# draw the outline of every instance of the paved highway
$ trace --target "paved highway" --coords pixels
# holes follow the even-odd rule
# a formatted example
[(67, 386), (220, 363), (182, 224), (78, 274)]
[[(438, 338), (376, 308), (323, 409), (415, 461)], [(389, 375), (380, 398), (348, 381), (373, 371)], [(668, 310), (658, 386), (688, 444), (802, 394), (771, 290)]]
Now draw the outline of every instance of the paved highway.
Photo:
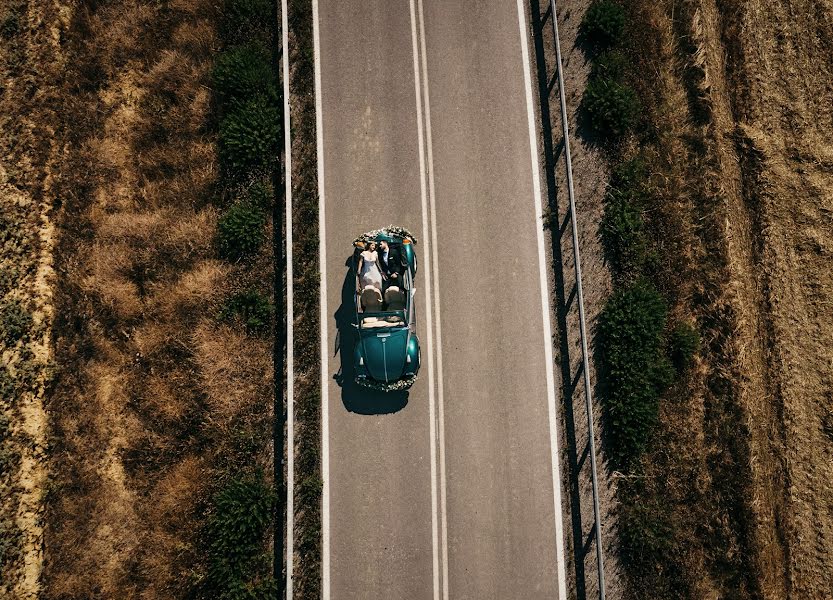
[[(322, 255), (324, 578), (324, 598), (525, 598), (560, 598), (563, 594), (563, 568), (555, 427), (555, 386), (552, 369), (536, 148), (532, 145), (531, 90), (525, 35), (527, 14), (510, 1), (376, 0), (317, 0), (316, 20)], [(342, 325), (351, 315), (350, 282), (345, 283), (352, 240), (358, 233), (392, 223), (410, 228), (419, 239), (418, 313), (423, 362), (420, 378), (408, 395), (373, 394), (351, 385), (352, 333)]]

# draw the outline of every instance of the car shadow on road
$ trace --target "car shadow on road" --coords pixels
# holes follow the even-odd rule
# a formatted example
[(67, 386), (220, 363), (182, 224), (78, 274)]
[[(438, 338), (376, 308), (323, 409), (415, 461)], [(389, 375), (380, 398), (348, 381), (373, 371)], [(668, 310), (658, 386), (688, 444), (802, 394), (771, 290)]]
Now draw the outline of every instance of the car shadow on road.
[(337, 336), (334, 352), (340, 359), (340, 368), (333, 378), (341, 388), (344, 407), (350, 412), (363, 415), (377, 415), (397, 413), (408, 405), (409, 391), (385, 392), (366, 388), (356, 384), (353, 359), (355, 347), (359, 340), (358, 332), (355, 326), (355, 276), (352, 268), (353, 256), (349, 256), (345, 262), (347, 269), (342, 286), (341, 304), (334, 315), (337, 328)]

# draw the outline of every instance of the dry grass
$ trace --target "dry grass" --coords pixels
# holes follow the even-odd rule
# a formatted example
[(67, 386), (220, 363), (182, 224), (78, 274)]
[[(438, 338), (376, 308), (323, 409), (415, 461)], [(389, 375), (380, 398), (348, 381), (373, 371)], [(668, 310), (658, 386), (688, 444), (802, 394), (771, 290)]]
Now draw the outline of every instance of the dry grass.
[(825, 1), (749, 3), (690, 0), (679, 2), (636, 2), (629, 7), (639, 33), (631, 50), (647, 115), (640, 137), (645, 143), (658, 203), (650, 218), (666, 261), (657, 275), (678, 319), (695, 316), (704, 340), (702, 356), (686, 380), (677, 385), (664, 404), (655, 449), (644, 458), (641, 477), (620, 485), (626, 523), (641, 516), (630, 507), (648, 506), (661, 543), (628, 556), (632, 597), (650, 597), (825, 598), (833, 582), (831, 555), (833, 524), (830, 457), (833, 440), (824, 427), (829, 423), (833, 332), (824, 316), (833, 302), (833, 279), (830, 275), (833, 152), (828, 141), (833, 125), (833, 25), (833, 4)]
[(833, 119), (833, 3), (825, 0), (811, 0), (799, 2), (701, 3), (705, 45), (713, 48), (710, 57), (724, 52), (727, 60), (713, 59), (721, 105), (715, 127), (723, 164), (736, 163), (727, 187), (728, 211), (729, 266), (739, 317), (737, 336), (738, 364), (746, 376), (740, 383), (740, 400), (750, 423), (750, 437), (755, 561), (760, 575), (761, 595), (768, 598), (824, 598), (833, 586), (833, 498), (831, 457), (833, 442), (822, 426), (830, 414), (833, 354), (833, 328), (826, 317), (833, 301), (833, 276), (830, 271), (833, 199), (833, 147), (829, 142)]
[(216, 200), (226, 192), (219, 187), (209, 73), (218, 44), (214, 28), (218, 18), (216, 3), (204, 0), (161, 3), (133, 0), (119, 3), (87, 3), (75, 7), (67, 37), (73, 68), (63, 80), (62, 106), (72, 127), (63, 134), (67, 145), (58, 182), (61, 207), (55, 345), (60, 376), (49, 406), (54, 431), (53, 484), (47, 518), (45, 598), (173, 598), (189, 596), (203, 569), (199, 532), (211, 493), (228, 471), (261, 467), (271, 473), (272, 342), (245, 336), (244, 331), (219, 325), (216, 318), (225, 296), (253, 284), (271, 295), (271, 247), (248, 264), (230, 265), (216, 259)]
[(62, 149), (53, 136), (61, 123), (55, 102), (55, 83), (67, 60), (59, 44), (63, 27), (57, 5), (43, 6), (18, 0), (4, 0), (0, 2), (0, 305), (2, 309), (2, 351), (0, 355), (0, 596), (30, 600), (39, 596), (42, 561), (43, 527), (43, 495), (47, 480), (48, 425), (44, 405), (51, 371), (50, 334), (53, 312), (51, 289), (53, 232), (51, 213), (55, 165)]

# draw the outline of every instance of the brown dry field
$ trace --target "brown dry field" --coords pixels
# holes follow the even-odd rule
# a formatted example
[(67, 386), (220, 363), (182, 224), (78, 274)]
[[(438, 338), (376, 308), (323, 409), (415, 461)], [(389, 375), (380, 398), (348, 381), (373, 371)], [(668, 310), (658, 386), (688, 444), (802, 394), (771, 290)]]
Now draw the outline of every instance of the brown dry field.
[(66, 77), (69, 149), (62, 167), (60, 233), (56, 264), (59, 278), (55, 327), (55, 354), (61, 369), (49, 410), (53, 431), (53, 489), (50, 494), (45, 547), (44, 598), (169, 598), (185, 596), (201, 575), (199, 532), (209, 495), (223, 473), (240, 468), (252, 455), (268, 474), (271, 470), (272, 344), (268, 337), (250, 337), (238, 328), (218, 323), (217, 315), (225, 295), (252, 285), (270, 294), (272, 263), (269, 243), (252, 265), (231, 265), (217, 260), (214, 244), (221, 190), (217, 190), (218, 171), (210, 85), (211, 60), (219, 45), (216, 34), (217, 5), (209, 0), (175, 0), (165, 3), (135, 1), (87, 4), (74, 5), (68, 45), (76, 66)]
[[(249, 286), (271, 295), (272, 249), (266, 242), (260, 256), (246, 264), (229, 264), (216, 258), (215, 225), (228, 194), (217, 186), (216, 129), (210, 82), (211, 59), (219, 47), (216, 32), (219, 8), (211, 0), (46, 2), (2, 0), (0, 17), (17, 10), (20, 24), (10, 37), (3, 31), (2, 141), (4, 152), (2, 192), (4, 220), (11, 204), (31, 207), (26, 217), (33, 265), (15, 293), (26, 297), (35, 313), (36, 331), (45, 335), (56, 365), (54, 383), (44, 398), (48, 420), (34, 432), (49, 442), (49, 479), (34, 492), (16, 483), (33, 471), (31, 454), (45, 445), (32, 433), (33, 444), (22, 443), (34, 404), (25, 393), (15, 409), (21, 417), (13, 438), (33, 451), (23, 454), (15, 481), (3, 480), (3, 520), (10, 507), (32, 505), (32, 494), (44, 507), (28, 529), (25, 511), (17, 516), (26, 546), (9, 568), (3, 564), (2, 597), (39, 598), (176, 598), (190, 594), (204, 570), (198, 535), (211, 494), (229, 471), (259, 466), (271, 474), (272, 343), (268, 336), (248, 336), (239, 325), (219, 323), (218, 314), (225, 297)], [(55, 273), (52, 295), (40, 291), (53, 262)], [(48, 216), (55, 222), (55, 244), (49, 237)], [(14, 362), (4, 344), (4, 366)], [(17, 63), (8, 68), (12, 44)], [(43, 377), (35, 395), (43, 399)], [(9, 252), (4, 245), (4, 273)]]
[[(54, 244), (52, 197), (61, 147), (53, 135), (60, 123), (47, 82), (58, 76), (65, 61), (60, 49), (61, 18), (54, 10), (32, 11), (21, 0), (0, 1), (0, 296), (2, 300), (2, 356), (0, 360), (0, 597), (31, 600), (38, 597), (42, 559), (44, 503), (44, 490), (48, 483), (47, 466), (48, 432), (44, 401), (49, 389), (52, 355), (50, 342), (53, 313), (52, 284), (52, 252)], [(14, 314), (24, 315), (21, 328), (15, 326)]]
[[(256, 448), (257, 462), (267, 467), (272, 384), (271, 342), (217, 322), (218, 310), (228, 293), (269, 280), (271, 248), (248, 266), (219, 262), (213, 242), (220, 194), (209, 73), (217, 43), (215, 3), (205, 0), (142, 2), (0, 0), (0, 189), (3, 303), (19, 301), (33, 316), (29, 338), (3, 345), (2, 370), (17, 383), (0, 407), (12, 426), (2, 437), (0, 530), (12, 549), (0, 572), (0, 596), (18, 598), (171, 598), (187, 596), (202, 568), (198, 528), (219, 475)], [(704, 348), (691, 373), (667, 394), (655, 447), (643, 460), (641, 499), (660, 499), (645, 510), (669, 511), (676, 538), (660, 573), (684, 584), (675, 597), (710, 598), (824, 599), (833, 585), (833, 240), (833, 0), (639, 0), (629, 8), (649, 35), (642, 37), (649, 113), (658, 130), (647, 156), (663, 207), (648, 219), (663, 240), (663, 255), (677, 257), (662, 273), (672, 294), (672, 319), (696, 317)], [(593, 226), (600, 213), (604, 166), (596, 151), (577, 142), (575, 169), (594, 176), (578, 190), (590, 316), (594, 320), (611, 286)], [(637, 585), (652, 578), (611, 561), (609, 574), (631, 576), (631, 582), (611, 588), (611, 597), (660, 597)], [(567, 51), (569, 103), (576, 107), (589, 68), (576, 48)], [(615, 533), (615, 490), (631, 483), (620, 474), (607, 472), (605, 519)], [(575, 2), (563, 32), (570, 40), (587, 1)], [(607, 533), (608, 552), (616, 553), (615, 535)], [(313, 554), (318, 540), (302, 539)]]
[(748, 418), (752, 481), (750, 501), (754, 518), (753, 559), (761, 574), (761, 595), (767, 598), (826, 599), (833, 588), (833, 319), (833, 96), (833, 3), (829, 0), (719, 2), (702, 0), (695, 15), (694, 34), (699, 36), (708, 90), (714, 112), (714, 149), (727, 211), (726, 236), (738, 324), (736, 344), (741, 403)]
[[(806, 599), (829, 598), (833, 583), (833, 315), (833, 142), (833, 3), (828, 0), (689, 0), (633, 3), (631, 10), (641, 29), (641, 64), (648, 115), (657, 124), (650, 162), (653, 186), (667, 202), (648, 221), (659, 229), (663, 255), (677, 258), (666, 265), (664, 289), (673, 289), (672, 315), (694, 315), (703, 336), (703, 351), (690, 375), (670, 391), (661, 409), (661, 428), (654, 448), (643, 462), (642, 498), (658, 502), (647, 510), (666, 511), (676, 539), (655, 572), (637, 574), (635, 581), (673, 580), (684, 584), (668, 597)], [(630, 597), (648, 597), (636, 584), (627, 592)]]

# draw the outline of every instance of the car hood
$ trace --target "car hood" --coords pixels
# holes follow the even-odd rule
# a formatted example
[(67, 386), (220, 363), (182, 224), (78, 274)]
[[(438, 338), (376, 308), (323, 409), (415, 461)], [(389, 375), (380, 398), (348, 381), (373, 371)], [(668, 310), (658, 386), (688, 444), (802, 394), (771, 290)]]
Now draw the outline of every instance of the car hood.
[(362, 332), (362, 342), (365, 365), (371, 377), (382, 382), (396, 381), (402, 376), (407, 354), (407, 345), (410, 331), (406, 328)]

